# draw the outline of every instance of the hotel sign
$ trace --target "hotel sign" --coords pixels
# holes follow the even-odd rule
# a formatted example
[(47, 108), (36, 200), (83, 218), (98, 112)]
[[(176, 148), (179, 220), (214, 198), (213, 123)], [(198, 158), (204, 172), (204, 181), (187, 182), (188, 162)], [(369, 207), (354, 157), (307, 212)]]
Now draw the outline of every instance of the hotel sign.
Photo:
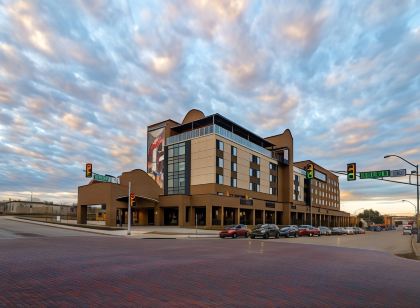
[(251, 205), (252, 207), (253, 203), (253, 199), (248, 199), (240, 198), (240, 204), (243, 205)]

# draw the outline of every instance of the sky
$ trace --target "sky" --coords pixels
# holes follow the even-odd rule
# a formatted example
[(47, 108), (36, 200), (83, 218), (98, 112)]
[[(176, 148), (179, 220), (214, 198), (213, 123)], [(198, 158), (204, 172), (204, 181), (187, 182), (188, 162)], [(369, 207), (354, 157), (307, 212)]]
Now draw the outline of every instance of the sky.
[[(310, 159), (330, 170), (345, 170), (347, 163), (356, 162), (358, 171), (413, 168), (397, 158), (382, 158), (387, 154), (397, 154), (418, 165), (420, 158), (420, 2), (416, 1), (175, 1), (16, 1), (0, 0), (0, 200), (35, 198), (67, 204), (77, 201), (77, 186), (87, 184), (83, 171), (85, 162), (92, 162), (96, 173), (117, 175), (135, 168), (146, 169), (146, 126), (170, 118), (179, 122), (190, 109), (197, 108), (207, 115), (219, 113), (263, 137), (281, 133), (289, 127), (294, 137), (294, 161)], [(372, 208), (383, 213), (413, 213), (413, 206), (400, 200), (416, 201), (416, 187), (373, 180), (348, 181), (340, 176), (341, 208), (353, 214), (364, 208)], [(407, 182), (407, 177), (394, 179)]]

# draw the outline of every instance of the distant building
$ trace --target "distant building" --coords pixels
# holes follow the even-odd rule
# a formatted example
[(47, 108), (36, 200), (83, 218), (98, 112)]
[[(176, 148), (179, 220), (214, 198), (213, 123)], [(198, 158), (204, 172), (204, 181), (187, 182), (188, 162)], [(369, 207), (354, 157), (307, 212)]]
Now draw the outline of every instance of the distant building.
[(17, 200), (19, 201), (12, 201), (0, 202), (0, 215), (35, 215), (39, 214), (46, 215), (76, 215), (76, 206), (64, 205), (55, 204), (46, 202), (24, 201)]
[(415, 222), (415, 216), (407, 216), (389, 215), (383, 215), (384, 217), (384, 224), (387, 225), (399, 226), (401, 225), (414, 224)]

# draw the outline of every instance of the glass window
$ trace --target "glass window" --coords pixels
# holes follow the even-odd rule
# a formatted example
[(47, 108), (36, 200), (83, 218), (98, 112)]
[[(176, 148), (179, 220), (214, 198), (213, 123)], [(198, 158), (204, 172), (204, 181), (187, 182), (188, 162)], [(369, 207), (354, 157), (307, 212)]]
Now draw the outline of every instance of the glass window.
[(237, 148), (233, 146), (231, 148), (231, 155), (233, 156), (237, 156)]
[(253, 170), (251, 167), (249, 170), (249, 176), (252, 176), (253, 174)]
[(183, 145), (179, 147), (179, 155), (185, 155), (185, 145)]
[(216, 177), (216, 183), (219, 184), (223, 184), (223, 175), (219, 175), (219, 173)]
[(222, 141), (218, 140), (216, 140), (216, 148), (219, 150), (223, 151), (224, 149), (224, 143)]
[(173, 171), (173, 164), (168, 164), (168, 172), (172, 173)]
[(223, 168), (224, 164), (223, 162), (223, 158), (217, 157), (216, 159), (217, 161), (217, 165), (216, 163), (217, 167), (219, 167)]
[(179, 162), (179, 171), (184, 171), (185, 169), (185, 162)]
[(168, 179), (168, 187), (173, 188), (173, 179)]
[(231, 170), (236, 172), (237, 170), (237, 163), (233, 162), (231, 164)]
[(256, 174), (257, 178), (260, 178), (260, 171), (258, 170), (257, 169)]
[(237, 187), (237, 179), (235, 178), (231, 178), (231, 186), (233, 187)]
[(253, 185), (252, 184), (254, 183), (249, 183), (249, 190), (252, 190), (253, 189)]
[(168, 149), (168, 157), (173, 157), (173, 148), (172, 147)]

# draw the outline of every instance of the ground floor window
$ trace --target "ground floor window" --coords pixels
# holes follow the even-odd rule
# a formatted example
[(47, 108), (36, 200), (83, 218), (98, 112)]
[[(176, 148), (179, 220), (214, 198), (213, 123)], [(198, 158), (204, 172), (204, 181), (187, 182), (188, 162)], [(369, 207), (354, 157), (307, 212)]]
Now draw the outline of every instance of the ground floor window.
[(212, 225), (221, 225), (221, 207), (212, 206)]
[(163, 209), (164, 213), (164, 225), (171, 226), (177, 226), (178, 224), (178, 208), (165, 208)]
[(197, 225), (201, 226), (205, 226), (206, 224), (206, 208), (201, 208), (201, 207), (199, 208), (195, 208), (195, 220)]
[(261, 210), (255, 210), (255, 222), (256, 226), (258, 224), (263, 224), (263, 211)]
[(236, 209), (232, 208), (224, 208), (224, 220), (223, 224), (226, 225), (231, 225), (235, 224), (236, 220), (235, 213)]
[(275, 219), (274, 212), (272, 211), (265, 211), (265, 223), (268, 224), (273, 224), (275, 223)]
[(240, 224), (251, 225), (253, 224), (252, 219), (252, 210), (244, 209), (240, 209)]

